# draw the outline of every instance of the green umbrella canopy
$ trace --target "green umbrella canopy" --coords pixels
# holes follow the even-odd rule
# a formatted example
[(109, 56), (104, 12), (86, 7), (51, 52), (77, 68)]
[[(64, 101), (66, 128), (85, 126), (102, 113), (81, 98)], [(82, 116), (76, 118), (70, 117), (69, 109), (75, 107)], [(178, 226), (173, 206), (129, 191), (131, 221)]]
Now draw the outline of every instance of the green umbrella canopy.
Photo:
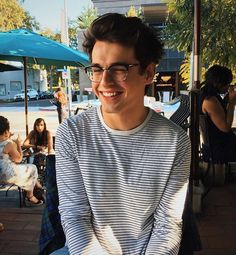
[(25, 102), (25, 113), (26, 131), (26, 135), (28, 135), (28, 113), (27, 90), (27, 64), (30, 63), (41, 65), (51, 65), (59, 67), (68, 66), (84, 67), (89, 64), (89, 57), (84, 53), (73, 49), (65, 45), (52, 40), (31, 31), (24, 29), (18, 29), (5, 32), (0, 32), (0, 60), (19, 61), (23, 62), (24, 68), (24, 80)]
[(27, 57), (27, 62), (30, 63), (42, 65), (54, 65), (59, 67), (66, 66), (77, 66), (81, 67), (89, 64), (89, 60), (88, 56), (84, 53), (73, 49), (65, 45), (28, 30), (24, 29), (19, 29), (6, 32), (0, 32), (0, 60), (23, 61), (23, 57)]

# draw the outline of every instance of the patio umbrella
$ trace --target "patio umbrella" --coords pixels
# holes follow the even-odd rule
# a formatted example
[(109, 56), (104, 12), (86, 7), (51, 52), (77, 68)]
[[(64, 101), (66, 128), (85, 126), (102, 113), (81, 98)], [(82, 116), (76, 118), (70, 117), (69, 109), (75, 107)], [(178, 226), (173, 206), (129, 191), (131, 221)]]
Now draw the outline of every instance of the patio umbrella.
[(17, 71), (22, 70), (22, 69), (11, 65), (0, 63), (0, 72), (11, 71)]
[(53, 65), (58, 67), (69, 66), (73, 66), (82, 67), (88, 65), (89, 61), (88, 56), (84, 53), (73, 49), (65, 45), (52, 40), (45, 37), (29, 30), (23, 29), (19, 29), (6, 32), (0, 32), (0, 60), (20, 61), (23, 62), (24, 68), (24, 80), (25, 102), (25, 110), (26, 132), (26, 136), (28, 133), (28, 114), (27, 91), (27, 64), (29, 63), (41, 65)]

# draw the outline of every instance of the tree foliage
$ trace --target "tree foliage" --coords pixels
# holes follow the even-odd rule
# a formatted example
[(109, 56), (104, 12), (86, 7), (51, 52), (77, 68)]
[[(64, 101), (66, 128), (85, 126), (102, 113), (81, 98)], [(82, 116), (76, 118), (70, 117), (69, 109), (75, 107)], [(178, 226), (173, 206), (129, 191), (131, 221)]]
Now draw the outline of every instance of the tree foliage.
[[(232, 69), (236, 69), (236, 38), (235, 19), (236, 7), (235, 0), (201, 0), (201, 59), (205, 67), (217, 63), (228, 67)], [(164, 37), (168, 46), (179, 51), (190, 52), (192, 48), (194, 20), (194, 1), (190, 0), (171, 0), (168, 4), (168, 9), (170, 14), (164, 32)]]
[(77, 29), (85, 29), (89, 27), (95, 18), (96, 19), (98, 16), (97, 10), (96, 8), (92, 8), (88, 6), (86, 7), (84, 7), (82, 12), (80, 16), (74, 21), (74, 28)]
[(17, 0), (1, 0), (0, 3), (0, 14), (1, 12), (0, 19), (0, 30), (3, 31), (7, 31), (12, 29), (23, 28), (21, 27), (27, 28), (33, 30), (39, 30), (39, 24), (35, 19), (34, 17), (31, 17), (29, 13), (24, 10)]
[(29, 13), (30, 12), (25, 12), (25, 18), (23, 20), (23, 27), (28, 29), (33, 30), (39, 31), (40, 29), (40, 25), (38, 21), (36, 21), (36, 18), (31, 16)]
[(24, 9), (20, 6), (17, 0), (1, 0), (0, 3), (0, 14), (1, 12), (0, 19), (0, 29), (1, 31), (5, 31), (21, 27), (23, 26), (23, 21), (25, 18), (25, 13)]
[(137, 11), (133, 5), (132, 6), (131, 5), (129, 9), (126, 13), (125, 16), (130, 17), (137, 17), (141, 19), (144, 19), (143, 12), (142, 8), (140, 7)]

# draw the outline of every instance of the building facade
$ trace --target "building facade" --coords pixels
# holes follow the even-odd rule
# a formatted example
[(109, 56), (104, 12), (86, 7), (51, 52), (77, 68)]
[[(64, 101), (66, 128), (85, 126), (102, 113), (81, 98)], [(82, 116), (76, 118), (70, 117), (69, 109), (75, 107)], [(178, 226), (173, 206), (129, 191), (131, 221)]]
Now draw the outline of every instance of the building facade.
[[(24, 73), (23, 69), (18, 71), (12, 71), (0, 72), (0, 100), (9, 100), (13, 99), (14, 95), (20, 93), (23, 89), (24, 91)], [(28, 87), (34, 89), (38, 91), (46, 91), (47, 89), (47, 74), (46, 70), (30, 69), (28, 69), (27, 79)]]
[[(160, 30), (164, 27), (169, 14), (168, 9), (166, 3), (162, 0), (109, 0), (92, 0), (94, 6), (97, 10), (99, 15), (101, 15), (110, 12), (115, 12), (119, 13), (124, 14), (128, 12), (131, 6), (135, 7), (136, 10), (141, 9), (146, 22)], [(173, 87), (174, 95), (177, 95), (179, 91), (179, 72), (180, 66), (184, 58), (183, 52), (178, 52), (174, 50), (166, 48), (165, 49), (165, 54), (159, 64), (157, 68), (157, 74), (159, 74), (156, 79), (156, 83), (165, 87), (164, 76), (171, 76), (171, 79)], [(156, 94), (157, 87), (154, 87), (152, 94)], [(169, 90), (169, 84), (168, 87)]]

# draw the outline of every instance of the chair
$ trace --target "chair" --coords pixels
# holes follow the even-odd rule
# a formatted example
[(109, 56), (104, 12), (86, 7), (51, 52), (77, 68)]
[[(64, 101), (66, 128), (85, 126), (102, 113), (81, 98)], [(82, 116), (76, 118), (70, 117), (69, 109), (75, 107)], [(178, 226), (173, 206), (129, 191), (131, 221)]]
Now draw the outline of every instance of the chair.
[[(220, 169), (228, 169), (228, 162), (222, 159), (216, 158), (214, 158), (211, 142), (210, 140), (208, 127), (209, 125), (209, 116), (206, 114), (200, 114), (199, 119), (199, 127), (201, 140), (200, 147), (200, 158), (203, 162), (207, 163), (206, 171), (205, 172), (201, 177), (202, 182), (206, 189), (203, 195), (203, 198), (207, 194), (214, 185), (218, 184), (222, 184), (222, 180), (224, 183), (225, 179), (226, 178), (222, 178), (222, 175), (217, 176), (217, 170), (216, 172), (217, 166), (222, 168)], [(212, 176), (210, 176), (211, 172), (212, 169)]]
[(171, 115), (170, 120), (172, 121), (183, 128), (186, 132), (189, 127), (189, 124), (188, 119), (190, 115), (190, 100), (188, 95), (183, 95), (183, 94), (179, 96), (180, 100), (180, 104), (177, 110)]
[(1, 189), (5, 189), (8, 185), (8, 188), (6, 190), (5, 195), (7, 198), (9, 190), (14, 187), (17, 187), (18, 191), (19, 199), (19, 207), (21, 208), (24, 203), (24, 196), (23, 189), (22, 189), (18, 186), (14, 184), (6, 183), (0, 183)]
[(65, 236), (62, 228), (61, 223), (60, 215), (58, 209), (59, 201), (56, 180), (55, 159), (55, 155), (48, 155), (46, 159), (46, 190), (47, 188), (46, 196), (46, 202), (42, 217), (41, 230), (39, 241), (39, 251), (40, 249), (39, 255), (47, 255), (58, 249), (63, 247), (65, 244)]
[[(190, 199), (189, 194), (187, 194), (183, 215), (182, 217), (183, 221), (182, 234), (182, 238), (178, 255), (188, 255), (193, 254), (194, 251), (198, 251), (201, 250), (201, 241), (196, 222), (195, 215), (194, 215)], [(190, 103), (189, 96), (187, 95), (181, 95), (174, 101), (180, 101), (180, 105), (176, 111), (174, 112), (170, 118), (172, 121), (181, 127), (182, 127), (186, 132), (189, 127), (188, 118), (190, 115)]]
[(45, 175), (46, 169), (45, 171), (46, 165), (46, 155), (43, 153), (37, 153), (34, 155), (33, 164), (36, 165), (38, 173), (38, 179), (41, 185), (44, 186), (45, 186), (46, 178), (46, 173)]

